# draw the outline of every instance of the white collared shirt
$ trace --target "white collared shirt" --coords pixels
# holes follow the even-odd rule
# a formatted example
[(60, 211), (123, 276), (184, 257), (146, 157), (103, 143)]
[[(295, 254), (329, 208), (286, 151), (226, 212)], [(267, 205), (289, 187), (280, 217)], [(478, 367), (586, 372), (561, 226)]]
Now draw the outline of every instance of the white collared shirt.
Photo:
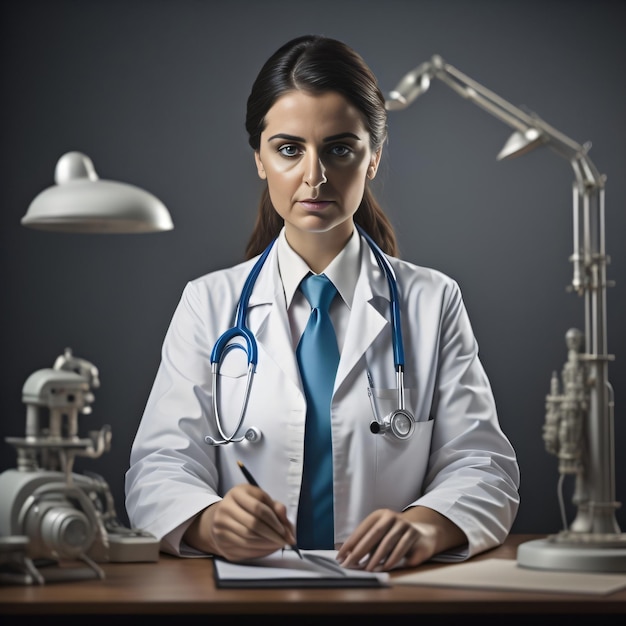
[[(336, 333), (339, 351), (341, 351), (345, 338), (356, 285), (360, 268), (360, 237), (356, 236), (356, 228), (347, 244), (326, 268), (323, 273), (334, 283), (340, 297), (335, 297), (329, 311)], [(310, 317), (311, 308), (299, 286), (304, 277), (312, 271), (304, 260), (291, 247), (287, 241), (283, 227), (277, 241), (277, 251), (279, 271), (283, 285), (291, 332), (294, 351)]]

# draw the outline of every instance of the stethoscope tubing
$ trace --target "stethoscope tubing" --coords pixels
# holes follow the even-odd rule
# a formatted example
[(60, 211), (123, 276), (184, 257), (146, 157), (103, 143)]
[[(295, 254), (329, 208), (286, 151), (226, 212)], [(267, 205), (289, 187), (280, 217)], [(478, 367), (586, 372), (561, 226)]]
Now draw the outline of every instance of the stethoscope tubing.
[[(212, 445), (222, 445), (233, 442), (247, 441), (256, 441), (261, 436), (256, 429), (250, 428), (242, 437), (235, 437), (243, 424), (250, 393), (252, 379), (258, 362), (258, 346), (252, 331), (245, 325), (249, 300), (256, 280), (276, 240), (273, 239), (257, 260), (245, 281), (236, 310), (234, 326), (223, 333), (216, 342), (211, 353), (211, 364), (213, 388), (213, 407), (217, 428), (222, 440), (217, 440), (209, 436), (205, 437), (205, 441)], [(390, 305), (392, 328), (392, 342), (398, 394), (398, 408), (385, 421), (392, 425), (396, 417), (408, 419), (412, 425), (406, 436), (400, 436), (393, 427), (383, 424), (381, 429), (374, 432), (383, 432), (390, 430), (400, 439), (408, 438), (413, 433), (414, 417), (405, 410), (405, 401), (403, 376), (404, 364), (404, 347), (402, 333), (400, 309), (400, 301), (396, 276), (390, 262), (377, 244), (359, 225), (355, 225), (358, 231), (366, 240), (387, 280), (390, 292)], [(219, 367), (225, 355), (232, 349), (241, 349), (246, 353), (248, 365), (247, 379), (243, 402), (237, 424), (231, 435), (225, 433), (220, 415), (218, 399), (218, 379)], [(243, 339), (246, 345), (232, 340), (239, 337)]]
[[(227, 351), (227, 347), (233, 338), (242, 337), (245, 339), (247, 348), (245, 351), (247, 355), (248, 365), (253, 365), (253, 371), (255, 371), (258, 360), (258, 348), (256, 340), (253, 334), (247, 326), (245, 320), (247, 313), (248, 302), (257, 278), (276, 240), (274, 239), (267, 247), (256, 262), (245, 281), (236, 311), (235, 325), (231, 328), (227, 330), (219, 337), (212, 350), (211, 357), (211, 362), (212, 366), (218, 365)], [(242, 348), (239, 344), (230, 344)]]
[[(255, 373), (258, 360), (258, 345), (252, 332), (246, 325), (246, 316), (249, 299), (258, 276), (276, 240), (273, 239), (256, 262), (245, 281), (236, 311), (234, 326), (223, 333), (216, 342), (211, 353), (212, 386), (213, 390), (213, 407), (217, 428), (222, 440), (218, 441), (210, 437), (206, 438), (207, 443), (214, 445), (222, 445), (227, 443), (243, 441), (246, 437), (245, 435), (239, 438), (235, 437), (243, 423), (249, 398), (253, 374)], [(247, 378), (244, 399), (237, 424), (231, 435), (227, 435), (224, 431), (220, 415), (218, 399), (218, 381), (219, 365), (226, 354), (233, 349), (242, 349), (246, 354), (248, 366)], [(241, 344), (231, 341), (239, 336), (245, 340), (245, 347)]]
[(357, 223), (356, 227), (358, 231), (367, 241), (376, 259), (378, 264), (386, 277), (389, 286), (390, 294), (390, 304), (392, 320), (393, 338), (392, 342), (394, 354), (394, 363), (396, 370), (404, 370), (404, 366), (405, 362), (400, 309), (400, 301), (396, 277), (393, 269), (387, 258), (381, 249), (367, 233)]

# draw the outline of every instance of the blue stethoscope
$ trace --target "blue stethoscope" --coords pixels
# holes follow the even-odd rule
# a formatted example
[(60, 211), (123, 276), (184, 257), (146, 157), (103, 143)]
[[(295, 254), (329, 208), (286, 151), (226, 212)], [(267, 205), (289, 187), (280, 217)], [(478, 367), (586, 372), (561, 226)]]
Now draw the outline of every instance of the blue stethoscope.
[[(258, 428), (248, 427), (242, 435), (237, 436), (243, 424), (252, 382), (258, 359), (258, 349), (256, 339), (246, 323), (249, 298), (259, 274), (276, 240), (274, 239), (262, 253), (247, 277), (237, 306), (234, 326), (223, 333), (214, 345), (211, 355), (211, 365), (213, 389), (213, 407), (216, 425), (221, 439), (205, 436), (205, 443), (216, 446), (247, 441), (253, 443), (261, 440), (262, 434)], [(360, 226), (356, 225), (357, 230), (367, 241), (381, 269), (387, 278), (391, 299), (392, 337), (397, 390), (397, 408), (382, 419), (379, 418), (372, 396), (371, 381), (368, 386), (368, 393), (375, 419), (370, 423), (370, 431), (374, 434), (382, 434), (389, 433), (401, 440), (411, 437), (415, 428), (415, 417), (405, 408), (404, 367), (404, 350), (401, 326), (399, 294), (394, 271), (384, 253), (374, 241)], [(228, 352), (234, 348), (243, 350), (247, 355), (248, 368), (244, 399), (236, 427), (230, 435), (225, 432), (219, 412), (219, 370), (221, 363)], [(241, 338), (243, 342), (233, 340)]]

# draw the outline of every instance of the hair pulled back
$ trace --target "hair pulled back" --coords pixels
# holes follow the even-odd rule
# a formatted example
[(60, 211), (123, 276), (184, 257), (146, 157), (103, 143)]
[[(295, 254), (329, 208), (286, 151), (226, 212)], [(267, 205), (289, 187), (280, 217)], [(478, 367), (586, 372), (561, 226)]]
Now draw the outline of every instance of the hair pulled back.
[[(318, 35), (306, 35), (291, 40), (278, 49), (264, 64), (253, 84), (247, 103), (246, 126), (249, 144), (255, 151), (259, 151), (261, 134), (265, 127), (265, 116), (276, 100), (289, 91), (299, 90), (314, 94), (322, 94), (330, 91), (339, 93), (361, 112), (370, 137), (370, 146), (373, 152), (381, 148), (387, 137), (387, 118), (384, 97), (372, 72), (359, 54), (341, 41)], [(390, 222), (367, 185), (363, 199), (354, 217), (356, 223), (360, 225), (386, 253), (394, 256), (398, 254), (396, 238)], [(261, 253), (278, 234), (284, 222), (273, 207), (267, 186), (262, 193), (254, 229), (246, 247), (246, 259)]]

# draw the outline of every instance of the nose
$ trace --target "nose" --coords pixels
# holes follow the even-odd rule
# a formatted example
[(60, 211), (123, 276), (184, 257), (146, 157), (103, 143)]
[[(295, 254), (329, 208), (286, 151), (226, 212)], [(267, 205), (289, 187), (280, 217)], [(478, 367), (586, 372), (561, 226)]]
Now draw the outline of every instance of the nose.
[(304, 182), (313, 190), (319, 191), (319, 187), (324, 183), (327, 182), (326, 173), (326, 169), (318, 154), (311, 152), (313, 153), (308, 154), (305, 161)]

